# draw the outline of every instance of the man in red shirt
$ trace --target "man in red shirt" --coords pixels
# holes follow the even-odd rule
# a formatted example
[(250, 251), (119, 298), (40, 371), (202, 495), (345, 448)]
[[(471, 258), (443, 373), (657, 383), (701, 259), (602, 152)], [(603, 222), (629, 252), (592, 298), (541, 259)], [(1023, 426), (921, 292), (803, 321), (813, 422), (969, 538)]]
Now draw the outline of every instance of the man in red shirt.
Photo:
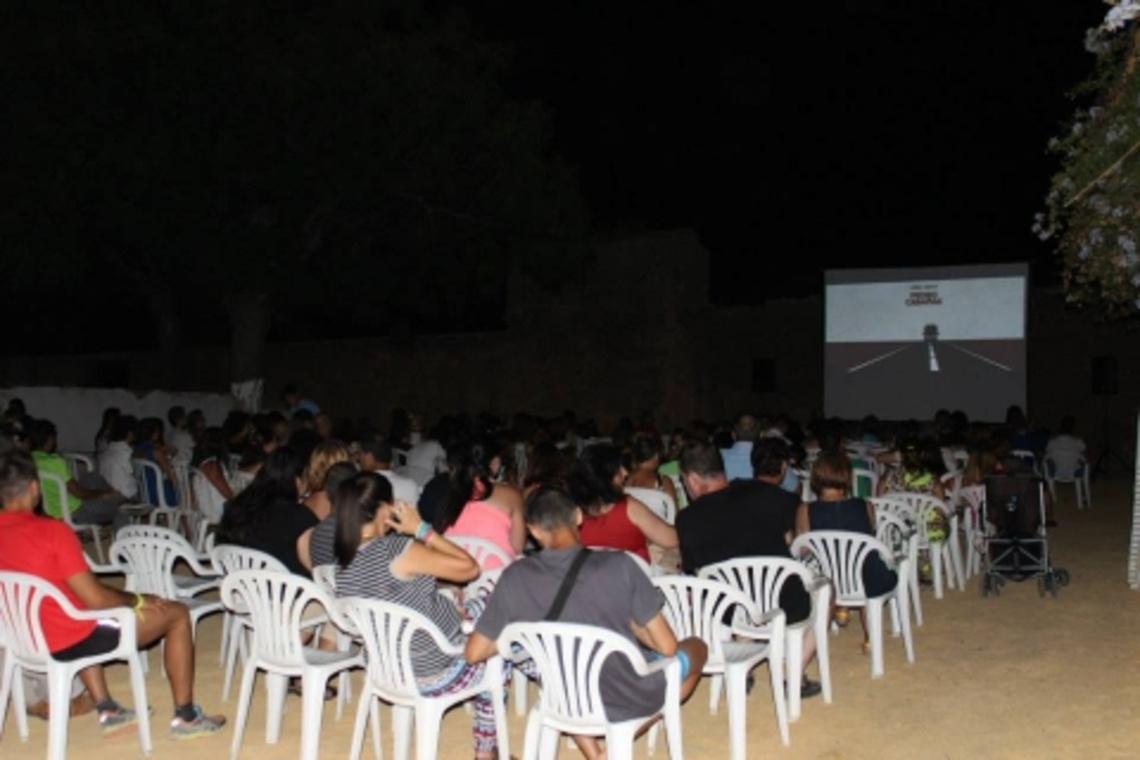
[[(0, 454), (0, 571), (27, 573), (52, 583), (78, 610), (98, 610), (124, 606), (133, 608), (138, 617), (137, 643), (140, 648), (164, 639), (166, 672), (174, 696), (175, 712), (171, 727), (174, 738), (190, 738), (218, 732), (226, 721), (222, 716), (205, 716), (193, 700), (194, 646), (188, 611), (185, 605), (149, 595), (122, 592), (101, 583), (91, 571), (74, 532), (64, 522), (39, 516), (34, 512), (42, 497), (35, 464), (28, 452), (13, 448)], [(67, 616), (55, 603), (44, 602), (40, 622), (54, 659), (69, 661), (110, 651), (119, 645), (120, 630), (110, 622), (77, 621)], [(117, 734), (134, 727), (137, 715), (110, 697), (102, 666), (91, 666), (78, 674), (95, 702), (99, 720), (105, 734)]]

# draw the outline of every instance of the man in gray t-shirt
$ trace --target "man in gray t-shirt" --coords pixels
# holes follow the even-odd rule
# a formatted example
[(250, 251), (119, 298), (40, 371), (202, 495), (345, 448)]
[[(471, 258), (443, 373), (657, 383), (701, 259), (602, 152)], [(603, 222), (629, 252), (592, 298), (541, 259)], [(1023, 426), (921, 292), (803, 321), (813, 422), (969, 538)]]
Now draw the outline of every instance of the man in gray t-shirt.
[[(573, 561), (582, 549), (577, 531), (583, 515), (563, 489), (547, 486), (536, 491), (526, 502), (526, 526), (544, 551), (516, 561), (505, 569), (467, 643), (466, 658), (471, 663), (483, 661), (496, 652), (495, 641), (508, 623), (544, 620)], [(678, 642), (662, 614), (663, 597), (633, 560), (620, 551), (592, 551), (581, 567), (558, 621), (593, 625), (623, 635), (647, 654), (678, 655), (687, 666), (681, 691), (683, 700), (695, 688), (708, 653), (704, 643), (694, 638)], [(645, 679), (637, 675), (624, 657), (614, 657), (606, 664), (600, 689), (608, 718), (615, 722), (647, 715), (661, 707), (665, 692), (664, 677), (660, 673)], [(588, 760), (599, 754), (598, 741), (589, 737), (575, 737)]]

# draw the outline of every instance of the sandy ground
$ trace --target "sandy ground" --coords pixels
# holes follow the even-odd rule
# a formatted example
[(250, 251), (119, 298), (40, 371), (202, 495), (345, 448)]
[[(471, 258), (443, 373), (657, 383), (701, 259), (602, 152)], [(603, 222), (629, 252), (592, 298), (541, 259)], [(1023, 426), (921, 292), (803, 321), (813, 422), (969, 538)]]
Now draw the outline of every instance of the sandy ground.
[[(885, 677), (872, 682), (856, 625), (831, 638), (834, 702), (828, 706), (818, 698), (804, 701), (802, 720), (791, 726), (791, 747), (781, 747), (763, 670), (748, 706), (748, 758), (966, 758), (1127, 758), (1140, 756), (1140, 592), (1128, 590), (1126, 576), (1131, 481), (1120, 477), (1093, 483), (1094, 509), (1078, 513), (1073, 509), (1071, 489), (1064, 489), (1056, 515), (1061, 524), (1050, 536), (1056, 565), (1070, 570), (1073, 583), (1056, 598), (1039, 598), (1035, 583), (1009, 584), (1000, 598), (982, 598), (976, 577), (963, 592), (950, 590), (941, 602), (924, 590), (925, 626), (916, 629), (916, 664), (906, 664), (899, 639), (887, 639)], [(192, 760), (213, 760), (228, 755), (233, 734), (229, 727), (219, 736), (183, 743), (171, 741), (165, 731), (170, 695), (156, 667), (151, 668), (147, 688), (156, 706), (154, 756)], [(704, 683), (683, 709), (685, 758), (728, 758), (726, 709), (710, 716)], [(264, 744), (264, 692), (259, 683), (242, 751), (243, 758), (297, 758), (301, 710), (297, 698), (290, 698), (279, 745)], [(135, 737), (102, 738), (93, 717), (85, 716), (70, 723), (70, 756), (94, 760), (120, 760), (141, 755)], [(221, 675), (217, 657), (220, 619), (203, 621), (199, 649), (198, 698), (208, 710), (234, 715), (237, 707), (220, 701)], [(10, 714), (0, 744), (0, 756), (5, 760), (45, 757), (47, 724), (32, 719), (30, 740), (21, 743)], [(470, 718), (456, 709), (445, 718), (438, 758), (471, 758)], [(336, 722), (331, 702), (326, 705), (321, 757), (347, 757), (355, 704)], [(114, 693), (128, 696), (125, 667), (114, 666), (109, 675)], [(522, 752), (523, 721), (512, 714), (510, 721), (513, 754)], [(386, 755), (391, 757), (388, 711), (384, 712)], [(578, 757), (577, 751), (562, 749), (561, 757)], [(658, 746), (657, 757), (667, 757), (664, 746)]]

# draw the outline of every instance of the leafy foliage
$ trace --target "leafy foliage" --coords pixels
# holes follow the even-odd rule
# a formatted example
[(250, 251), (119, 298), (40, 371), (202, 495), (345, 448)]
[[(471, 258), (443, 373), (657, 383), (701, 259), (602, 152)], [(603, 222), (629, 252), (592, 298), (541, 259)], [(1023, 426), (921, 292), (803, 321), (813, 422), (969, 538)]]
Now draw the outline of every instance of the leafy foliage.
[(1113, 8), (1103, 28), (1090, 32), (1085, 44), (1097, 55), (1096, 73), (1073, 94), (1093, 105), (1079, 109), (1063, 135), (1050, 141), (1049, 149), (1059, 157), (1060, 169), (1052, 180), (1045, 211), (1039, 214), (1033, 229), (1044, 240), (1055, 239), (1069, 302), (1093, 306), (1111, 318), (1134, 317), (1140, 309), (1140, 156), (1140, 29), (1122, 16), (1128, 2)]

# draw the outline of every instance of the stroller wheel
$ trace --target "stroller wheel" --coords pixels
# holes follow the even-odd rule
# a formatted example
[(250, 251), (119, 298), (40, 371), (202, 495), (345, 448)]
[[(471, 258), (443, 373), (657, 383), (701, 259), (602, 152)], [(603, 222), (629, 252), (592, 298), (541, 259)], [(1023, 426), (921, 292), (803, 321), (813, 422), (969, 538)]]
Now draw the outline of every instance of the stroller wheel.
[(1064, 569), (1057, 569), (1055, 573), (1057, 584), (1061, 587), (1067, 587), (1070, 582), (1070, 575), (1068, 571)]

